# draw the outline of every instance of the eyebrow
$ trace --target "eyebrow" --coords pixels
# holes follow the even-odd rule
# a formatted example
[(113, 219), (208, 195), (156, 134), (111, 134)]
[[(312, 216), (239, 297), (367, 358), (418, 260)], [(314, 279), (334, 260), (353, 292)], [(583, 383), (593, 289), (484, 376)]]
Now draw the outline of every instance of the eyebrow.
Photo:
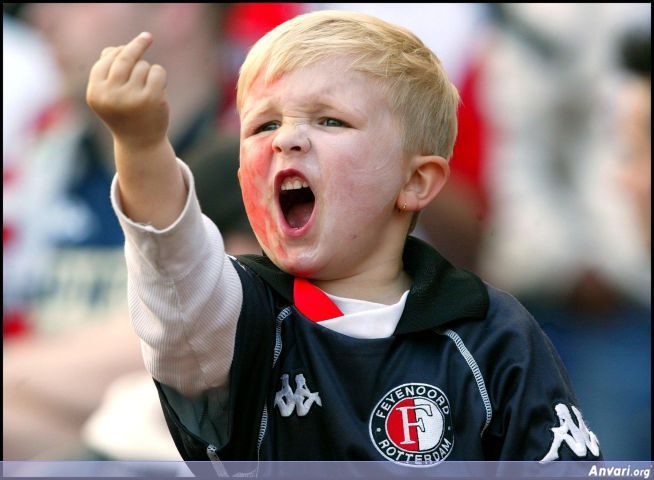
[(258, 116), (266, 114), (274, 109), (269, 100), (262, 106), (256, 104), (250, 108), (244, 111), (241, 116), (242, 121), (246, 121), (249, 116)]
[[(313, 113), (324, 110), (346, 110), (347, 112), (363, 119), (366, 117), (365, 113), (359, 108), (350, 104), (329, 100), (332, 100), (331, 96), (319, 95), (315, 101), (311, 101), (311, 96), (306, 103), (312, 106), (306, 111)], [(242, 122), (247, 122), (250, 117), (256, 117), (264, 115), (276, 110), (276, 108), (269, 100), (265, 100), (263, 105), (255, 105), (242, 113)]]

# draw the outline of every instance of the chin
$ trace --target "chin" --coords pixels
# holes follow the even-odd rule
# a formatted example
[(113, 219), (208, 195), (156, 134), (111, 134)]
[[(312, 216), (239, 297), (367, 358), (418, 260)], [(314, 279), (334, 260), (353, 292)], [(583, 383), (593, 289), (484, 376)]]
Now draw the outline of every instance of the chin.
[(289, 274), (297, 277), (308, 278), (312, 278), (321, 271), (321, 263), (320, 259), (309, 253), (305, 255), (285, 252), (284, 258), (279, 255), (270, 254), (266, 253), (277, 267)]
[(283, 265), (281, 265), (280, 268), (290, 274), (296, 277), (309, 278), (313, 278), (320, 270), (313, 262), (301, 261), (288, 261)]

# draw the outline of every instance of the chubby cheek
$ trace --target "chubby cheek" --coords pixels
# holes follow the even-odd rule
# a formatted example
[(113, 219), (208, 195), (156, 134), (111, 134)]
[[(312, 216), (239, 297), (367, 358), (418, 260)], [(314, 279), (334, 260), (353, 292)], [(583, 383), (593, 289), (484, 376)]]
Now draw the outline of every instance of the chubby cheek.
[(238, 173), (245, 209), (254, 232), (262, 246), (268, 253), (280, 257), (284, 257), (284, 252), (275, 233), (274, 208), (274, 202), (273, 193), (268, 179), (270, 156), (267, 149), (260, 148), (241, 157), (241, 165)]
[(388, 168), (378, 169), (373, 172), (363, 171), (355, 158), (352, 165), (341, 165), (329, 174), (329, 206), (330, 212), (326, 220), (330, 225), (328, 230), (338, 229), (348, 236), (347, 240), (354, 240), (360, 231), (376, 227), (378, 222), (386, 222), (388, 214), (392, 213), (400, 186), (401, 181), (400, 176), (396, 169)]

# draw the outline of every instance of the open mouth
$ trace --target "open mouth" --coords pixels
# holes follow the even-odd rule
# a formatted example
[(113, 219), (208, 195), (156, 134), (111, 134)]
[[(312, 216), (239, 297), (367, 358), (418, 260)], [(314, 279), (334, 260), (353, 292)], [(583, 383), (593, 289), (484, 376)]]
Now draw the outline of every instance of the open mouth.
[(298, 175), (289, 175), (282, 180), (279, 196), (279, 201), (282, 213), (288, 225), (294, 229), (300, 229), (306, 225), (311, 217), (315, 204), (315, 197), (307, 181)]

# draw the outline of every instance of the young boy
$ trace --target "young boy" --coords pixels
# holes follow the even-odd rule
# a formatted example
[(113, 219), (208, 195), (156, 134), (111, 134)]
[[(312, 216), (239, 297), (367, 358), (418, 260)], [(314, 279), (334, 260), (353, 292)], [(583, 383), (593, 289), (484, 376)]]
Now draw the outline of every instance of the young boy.
[(322, 11), (298, 16), (273, 30), (254, 45), (240, 71), (237, 103), (241, 120), (240, 181), (247, 213), (265, 255), (234, 258), (225, 254), (219, 230), (199, 211), (190, 170), (176, 158), (166, 135), (168, 117), (164, 69), (140, 59), (153, 39), (145, 32), (124, 46), (105, 49), (90, 74), (87, 101), (114, 134), (117, 171), (111, 197), (125, 232), (132, 321), (142, 343), (146, 366), (155, 379), (170, 430), (185, 460), (385, 460), (408, 465), (433, 465), (445, 460), (512, 460), (597, 459), (600, 455), (597, 439), (586, 427), (558, 355), (530, 315), (514, 298), (491, 287), (472, 274), (456, 269), (425, 243), (407, 235), (418, 212), (434, 198), (445, 183), (456, 132), (457, 93), (435, 55), (410, 32), (377, 19), (356, 13)]

